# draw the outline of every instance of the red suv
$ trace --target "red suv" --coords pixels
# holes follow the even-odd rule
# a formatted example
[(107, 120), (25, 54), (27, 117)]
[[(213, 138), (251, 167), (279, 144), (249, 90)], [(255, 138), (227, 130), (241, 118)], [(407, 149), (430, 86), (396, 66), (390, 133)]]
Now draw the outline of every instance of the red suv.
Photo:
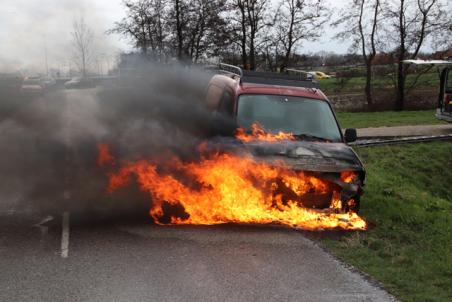
[[(360, 197), (364, 185), (365, 171), (361, 161), (351, 147), (346, 144), (356, 140), (356, 129), (347, 129), (343, 135), (330, 103), (316, 81), (303, 79), (298, 75), (278, 74), (272, 73), (244, 71), (240, 68), (232, 65), (220, 64), (220, 71), (210, 81), (207, 91), (207, 107), (221, 120), (231, 120), (235, 128), (240, 128), (250, 132), (254, 125), (258, 125), (270, 133), (290, 133), (294, 139), (290, 140), (240, 142), (239, 146), (244, 147), (260, 159), (272, 161), (276, 158), (283, 161), (293, 169), (315, 174), (342, 187), (341, 199), (346, 203), (352, 197), (355, 201), (354, 210), (358, 210)], [(340, 176), (350, 172), (355, 173), (359, 176), (351, 183), (346, 182)], [(317, 200), (312, 206), (318, 208), (329, 207), (328, 201)], [(218, 128), (218, 124), (214, 127), (217, 134), (226, 135), (231, 133)]]

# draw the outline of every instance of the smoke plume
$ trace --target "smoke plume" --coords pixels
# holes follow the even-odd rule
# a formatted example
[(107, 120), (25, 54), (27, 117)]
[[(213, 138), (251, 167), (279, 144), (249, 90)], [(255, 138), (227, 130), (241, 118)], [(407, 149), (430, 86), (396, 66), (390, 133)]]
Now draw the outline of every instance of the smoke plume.
[(0, 212), (11, 211), (47, 214), (67, 210), (78, 212), (108, 212), (115, 208), (117, 213), (123, 213), (125, 207), (142, 209), (149, 206), (149, 197), (132, 187), (114, 195), (106, 195), (107, 179), (105, 171), (96, 165), (98, 143), (109, 144), (114, 155), (124, 160), (130, 160), (159, 156), (164, 160), (174, 154), (182, 157), (193, 156), (200, 141), (210, 135), (211, 114), (204, 104), (204, 94), (210, 75), (192, 68), (153, 65), (140, 61), (139, 67), (128, 75), (110, 81), (93, 89), (64, 89), (61, 85), (42, 96), (30, 98), (14, 93), (3, 87), (0, 93), (0, 154)]

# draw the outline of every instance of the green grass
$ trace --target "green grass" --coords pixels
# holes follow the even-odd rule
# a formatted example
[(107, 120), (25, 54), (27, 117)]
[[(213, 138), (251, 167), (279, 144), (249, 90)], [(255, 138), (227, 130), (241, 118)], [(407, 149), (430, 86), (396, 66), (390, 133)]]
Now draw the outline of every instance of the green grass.
[(411, 145), (362, 148), (357, 150), (366, 166), (368, 177), (364, 195), (361, 202), (361, 215), (372, 225), (367, 232), (351, 233), (336, 239), (322, 239), (323, 244), (340, 258), (364, 271), (383, 283), (387, 290), (403, 301), (452, 301), (452, 163), (451, 158), (452, 142), (436, 142)]
[(397, 112), (393, 111), (381, 112), (363, 112), (353, 113), (341, 112), (337, 113), (339, 122), (342, 128), (360, 128), (371, 127), (392, 126), (411, 125), (434, 124), (442, 124), (445, 123), (435, 118), (435, 110), (423, 110), (419, 111), (403, 111)]

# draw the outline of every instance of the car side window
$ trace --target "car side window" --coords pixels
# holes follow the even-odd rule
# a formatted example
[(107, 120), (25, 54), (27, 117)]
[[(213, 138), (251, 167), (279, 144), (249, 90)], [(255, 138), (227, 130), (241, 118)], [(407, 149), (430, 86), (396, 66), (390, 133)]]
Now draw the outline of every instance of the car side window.
[(210, 84), (207, 89), (206, 98), (206, 102), (208, 109), (213, 111), (217, 109), (220, 103), (223, 91), (224, 90), (220, 87), (214, 84)]
[(229, 116), (232, 116), (233, 112), (233, 96), (231, 92), (227, 90), (224, 90), (223, 95), (222, 95), (218, 109), (218, 112), (225, 114)]

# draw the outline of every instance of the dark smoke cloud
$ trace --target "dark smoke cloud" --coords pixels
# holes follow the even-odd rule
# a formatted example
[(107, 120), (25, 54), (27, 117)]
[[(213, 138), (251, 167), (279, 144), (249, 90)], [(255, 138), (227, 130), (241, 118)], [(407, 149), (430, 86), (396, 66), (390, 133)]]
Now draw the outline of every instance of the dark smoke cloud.
[(96, 167), (97, 143), (109, 143), (115, 156), (127, 160), (174, 154), (181, 156), (193, 156), (199, 142), (211, 135), (210, 128), (213, 116), (205, 107), (204, 94), (210, 75), (192, 68), (147, 65), (142, 62), (142, 67), (129, 76), (114, 82), (108, 87), (99, 87), (95, 90), (71, 90), (57, 89), (39, 98), (29, 99), (0, 90), (0, 179), (0, 213), (13, 209), (19, 212), (28, 211), (46, 214), (67, 210), (79, 212), (94, 211), (106, 212), (116, 209), (118, 213), (123, 213), (125, 207), (137, 207), (146, 214), (150, 198), (131, 187), (110, 196), (106, 193), (107, 183), (106, 170)]

